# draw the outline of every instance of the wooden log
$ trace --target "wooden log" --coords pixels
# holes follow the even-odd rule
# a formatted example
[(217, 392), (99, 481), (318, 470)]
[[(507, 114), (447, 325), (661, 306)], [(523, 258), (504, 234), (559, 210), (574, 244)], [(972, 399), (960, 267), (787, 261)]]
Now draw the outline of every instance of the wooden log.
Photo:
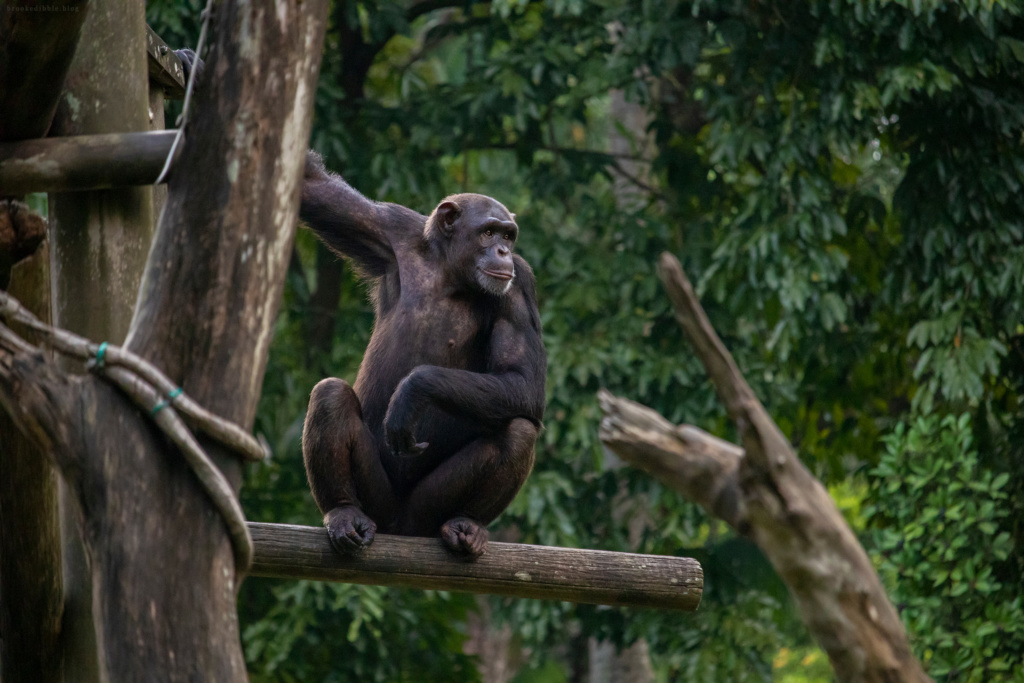
[(20, 195), (32, 192), (61, 192), (150, 185), (156, 180), (170, 150), (175, 130), (104, 134), (28, 140), (9, 143), (0, 143), (0, 195)]
[(377, 535), (372, 545), (356, 556), (342, 556), (333, 549), (323, 528), (249, 522), (255, 546), (255, 556), (250, 576), (317, 580), (493, 594), (515, 597), (632, 607), (657, 608), (696, 611), (704, 588), (701, 564), (690, 558), (491, 542), (483, 556), (472, 562), (460, 561), (442, 547), (440, 539)]

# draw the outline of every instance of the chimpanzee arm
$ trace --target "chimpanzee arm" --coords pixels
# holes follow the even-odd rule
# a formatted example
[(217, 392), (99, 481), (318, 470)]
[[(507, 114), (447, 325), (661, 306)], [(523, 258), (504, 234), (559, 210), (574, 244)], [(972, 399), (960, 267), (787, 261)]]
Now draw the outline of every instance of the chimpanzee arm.
[(425, 216), (399, 205), (372, 201), (363, 196), (340, 177), (327, 171), (319, 155), (311, 150), (307, 155), (299, 216), (323, 241), (329, 248), (353, 261), (359, 271), (369, 277), (382, 277), (396, 262), (395, 247), (402, 241), (421, 235), (426, 221)]
[(394, 451), (405, 453), (417, 453), (415, 427), (426, 408), (432, 405), (451, 413), (469, 418), (481, 424), (499, 427), (518, 417), (529, 419), (539, 426), (543, 416), (545, 401), (546, 355), (542, 343), (539, 316), (532, 290), (532, 273), (528, 273), (528, 266), (516, 270), (531, 280), (529, 285), (510, 295), (517, 299), (513, 304), (512, 315), (498, 319), (493, 329), (489, 353), (488, 372), (481, 373), (429, 365), (418, 366), (399, 385), (392, 397), (385, 420), (386, 439)]

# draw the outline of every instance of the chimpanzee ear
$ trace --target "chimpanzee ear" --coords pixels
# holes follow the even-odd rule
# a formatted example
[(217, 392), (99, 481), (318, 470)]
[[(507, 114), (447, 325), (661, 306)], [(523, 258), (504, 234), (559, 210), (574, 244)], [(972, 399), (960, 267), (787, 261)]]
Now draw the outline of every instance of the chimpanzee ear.
[(436, 227), (446, 236), (451, 236), (456, 221), (461, 214), (462, 210), (460, 206), (454, 201), (443, 201), (435, 210)]

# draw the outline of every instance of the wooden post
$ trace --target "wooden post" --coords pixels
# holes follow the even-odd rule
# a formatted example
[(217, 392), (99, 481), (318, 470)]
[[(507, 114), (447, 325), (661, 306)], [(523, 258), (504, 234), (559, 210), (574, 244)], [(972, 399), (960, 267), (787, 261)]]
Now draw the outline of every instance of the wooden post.
[[(54, 324), (93, 339), (121, 343), (127, 331), (153, 229), (153, 201), (151, 188), (138, 187), (125, 189), (49, 195), (49, 234)], [(143, 4), (129, 0), (106, 0), (90, 8), (51, 131), (51, 136), (148, 131), (148, 75)], [(93, 581), (80, 536), (81, 512), (68, 488), (62, 485), (61, 506), (66, 611), (64, 629), (66, 680), (90, 682), (101, 680), (97, 639), (94, 632)], [(65, 369), (81, 372), (81, 363), (66, 363)]]
[[(0, 679), (5, 683), (60, 683), (64, 681), (60, 643), (63, 611), (63, 595), (57, 473), (40, 449), (18, 432), (10, 418), (0, 410), (0, 563), (0, 666)], [(40, 320), (50, 321), (49, 250), (44, 243), (35, 254), (15, 265), (8, 292), (21, 300)], [(18, 329), (26, 338), (34, 340), (33, 334)]]
[[(6, 683), (60, 683), (64, 680), (60, 644), (63, 610), (63, 596), (57, 474), (39, 447), (18, 433), (7, 415), (0, 415), (0, 608), (0, 678)], [(0, 141), (21, 140), (43, 136), (48, 129), (87, 13), (87, 0), (54, 0), (57, 11), (37, 12), (39, 3), (14, 0), (0, 8), (0, 132)], [(45, 245), (15, 267), (9, 286), (41, 320), (50, 322), (49, 253)], [(0, 274), (0, 286), (7, 286), (6, 266)], [(15, 194), (5, 191), (0, 181), (0, 197)]]
[[(252, 425), (291, 250), (325, 26), (326, 0), (268, 4), (225, 0), (215, 7), (209, 78), (200, 90), (181, 158), (169, 176), (168, 198), (140, 286), (109, 293), (94, 285), (56, 293), (57, 304), (70, 304), (85, 294), (110, 295), (112, 304), (139, 295), (125, 348), (155, 363), (189, 395), (215, 413), (248, 429)], [(91, 614), (103, 680), (247, 680), (237, 621), (236, 590), (245, 568), (237, 567), (224, 520), (177, 449), (154, 428), (151, 418), (98, 376), (70, 376), (0, 326), (0, 404), (26, 434), (52, 455), (85, 522), (80, 527), (91, 563), (90, 591), (97, 603)], [(98, 269), (119, 265), (103, 259), (108, 242), (106, 215), (99, 213), (96, 221), (78, 226), (86, 232), (78, 255), (68, 249), (59, 263), (77, 277), (73, 255), (94, 268), (96, 278), (116, 288), (126, 273), (105, 273)], [(242, 467), (233, 457), (211, 446), (210, 454), (237, 487)], [(79, 311), (56, 311), (57, 318), (91, 328), (94, 323)], [(111, 0), (121, 20), (141, 13), (141, 6)], [(112, 208), (115, 218), (128, 223), (116, 202), (96, 201), (85, 208)], [(99, 322), (115, 332), (119, 309)], [(57, 235), (70, 241), (76, 236), (67, 223)], [(95, 92), (85, 107), (103, 107)], [(118, 96), (126, 96), (117, 84), (104, 83)]]
[[(120, 343), (126, 335), (154, 225), (152, 188), (142, 187), (109, 191), (50, 195), (50, 239), (53, 270), (55, 324), (90, 338)], [(149, 96), (144, 7), (133, 0), (109, 0), (91, 7), (67, 81), (68, 86), (61, 101), (51, 134), (60, 136), (149, 131)]]

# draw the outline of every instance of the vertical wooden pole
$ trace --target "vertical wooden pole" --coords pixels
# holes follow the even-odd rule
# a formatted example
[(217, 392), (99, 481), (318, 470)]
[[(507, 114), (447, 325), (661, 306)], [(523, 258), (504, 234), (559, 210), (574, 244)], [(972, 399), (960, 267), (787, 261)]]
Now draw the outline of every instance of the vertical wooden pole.
[[(92, 192), (53, 195), (50, 199), (50, 231), (55, 324), (90, 338), (120, 343), (127, 332), (154, 225), (152, 188), (142, 187)], [(146, 131), (150, 129), (148, 74), (143, 4), (130, 0), (109, 0), (91, 7), (67, 80), (67, 84), (50, 136)]]
[[(63, 601), (57, 473), (40, 449), (21, 435), (6, 414), (0, 414), (0, 678), (6, 683), (61, 683), (63, 678), (60, 636), (62, 631)], [(61, 0), (51, 3), (51, 12), (38, 12), (37, 4), (16, 0), (5, 4), (0, 15), (0, 35), (4, 41), (0, 56), (0, 141), (20, 140), (44, 136), (51, 123), (65, 76), (87, 14), (88, 0)], [(50, 322), (49, 252), (45, 244), (33, 255), (14, 267), (8, 290), (26, 304), (40, 319)]]
[[(51, 195), (49, 205), (49, 231), (54, 324), (92, 339), (120, 343), (126, 335), (153, 230), (153, 196), (151, 187)], [(149, 103), (144, 4), (130, 0), (106, 0), (90, 7), (50, 136), (145, 131), (149, 129)], [(61, 516), (65, 595), (64, 653), (66, 681), (99, 681), (98, 645), (94, 630), (92, 595), (93, 583), (80, 536), (81, 513), (66, 487), (62, 485)], [(65, 369), (82, 369), (79, 363)]]
[[(60, 650), (63, 610), (60, 533), (57, 473), (43, 453), (19, 433), (9, 417), (0, 410), (0, 563), (0, 665), (0, 679), (5, 683), (60, 683), (64, 680)], [(49, 253), (45, 242), (34, 255), (14, 266), (8, 291), (44, 321), (50, 320)], [(17, 328), (18, 333), (33, 341), (32, 333)]]

